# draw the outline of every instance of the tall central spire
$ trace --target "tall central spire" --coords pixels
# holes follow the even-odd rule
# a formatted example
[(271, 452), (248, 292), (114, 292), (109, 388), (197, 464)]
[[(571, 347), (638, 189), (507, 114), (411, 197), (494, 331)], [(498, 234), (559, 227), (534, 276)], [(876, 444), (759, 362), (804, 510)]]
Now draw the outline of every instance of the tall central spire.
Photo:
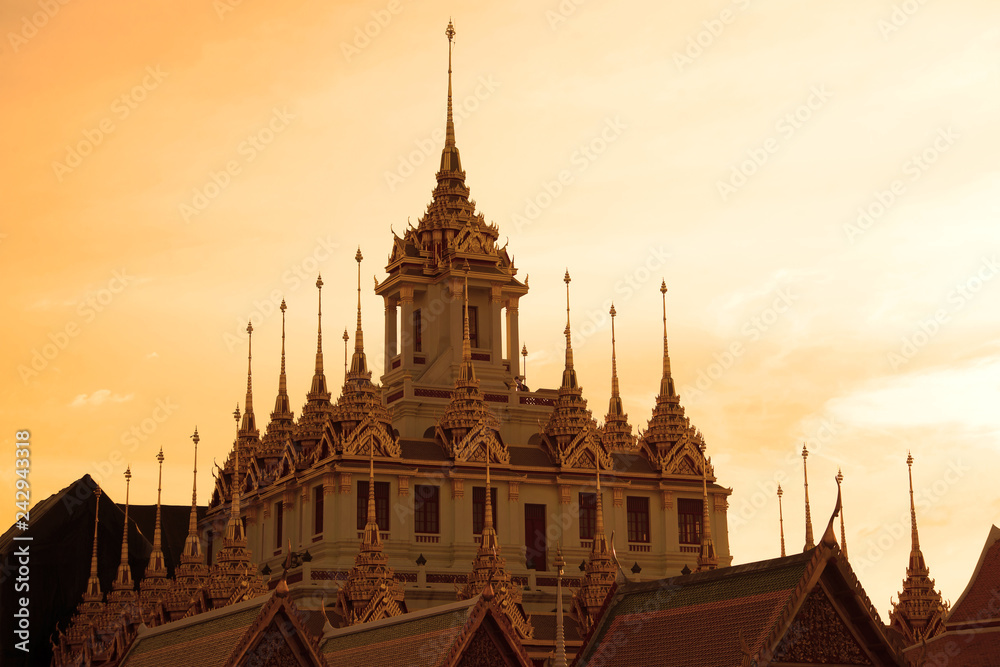
[(911, 549), (909, 563), (909, 570), (918, 574), (927, 574), (927, 568), (920, 547), (915, 508), (912, 475), (912, 469), (913, 459), (912, 455), (908, 452), (907, 460), (909, 484), (910, 511), (911, 517)]
[(462, 168), (459, 154), (456, 144), (453, 111), (452, 72), (452, 53), (454, 44), (453, 39), (456, 33), (452, 22), (450, 20), (445, 32), (449, 43), (447, 113), (445, 146), (442, 153), (439, 176), (439, 182), (445, 172), (461, 172)]
[(805, 540), (804, 551), (807, 551), (815, 547), (811, 517), (808, 490), (807, 462), (808, 452), (805, 444), (803, 444), (802, 452), (804, 479), (805, 503)]

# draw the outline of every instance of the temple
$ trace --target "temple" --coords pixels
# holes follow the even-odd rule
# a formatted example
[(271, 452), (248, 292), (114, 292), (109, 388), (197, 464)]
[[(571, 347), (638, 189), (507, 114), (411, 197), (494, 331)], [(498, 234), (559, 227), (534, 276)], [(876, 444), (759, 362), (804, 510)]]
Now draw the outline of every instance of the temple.
[[(118, 572), (107, 591), (98, 576), (98, 515), (95, 510), (90, 575), (75, 612), (53, 640), (53, 665), (279, 664), (298, 665), (352, 664), (533, 665), (601, 664), (730, 665), (810, 664), (903, 665), (903, 650), (943, 633), (948, 615), (919, 550), (911, 473), (912, 548), (907, 577), (887, 625), (882, 623), (849, 566), (840, 500), (818, 544), (813, 536), (804, 445), (805, 541), (803, 552), (785, 556), (784, 526), (779, 497), (780, 558), (732, 567), (727, 520), (729, 488), (719, 485), (703, 434), (690, 423), (675, 386), (668, 343), (667, 283), (647, 296), (646, 307), (662, 309), (662, 349), (648, 350), (663, 370), (645, 428), (633, 429), (622, 403), (612, 304), (609, 338), (611, 393), (602, 423), (594, 418), (574, 363), (571, 274), (565, 270), (563, 287), (541, 286), (550, 300), (566, 298), (565, 357), (558, 387), (530, 389), (516, 357), (527, 350), (519, 335), (518, 304), (529, 293), (497, 228), (478, 211), (461, 164), (452, 111), (453, 25), (449, 22), (445, 144), (428, 208), (400, 237), (393, 232), (383, 276), (373, 286), (384, 304), (383, 375), (373, 377), (362, 325), (362, 249), (357, 249), (356, 324), (342, 385), (334, 385), (324, 364), (322, 278), (317, 276), (315, 364), (297, 416), (285, 367), (286, 345), (299, 338), (312, 350), (312, 332), (285, 336), (286, 303), (282, 300), (281, 362), (273, 411), (258, 425), (253, 400), (253, 327), (248, 324), (248, 362), (244, 402), (233, 413), (237, 429), (224, 465), (218, 467), (206, 514), (199, 516), (196, 485), (199, 435), (193, 431), (195, 484), (182, 551), (173, 563), (161, 530), (160, 492), (150, 544), (138, 584), (131, 576), (127, 470), (124, 519)], [(651, 624), (637, 638), (629, 634), (638, 622)], [(833, 525), (841, 515), (839, 545)]]

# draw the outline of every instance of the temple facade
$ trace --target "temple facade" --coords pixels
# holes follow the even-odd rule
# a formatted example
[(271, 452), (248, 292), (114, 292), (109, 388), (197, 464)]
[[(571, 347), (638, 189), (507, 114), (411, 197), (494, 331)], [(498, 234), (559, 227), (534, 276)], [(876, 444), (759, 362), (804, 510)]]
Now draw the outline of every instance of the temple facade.
[[(361, 317), (362, 250), (358, 250), (357, 310), (351, 362), (338, 388), (324, 366), (322, 278), (317, 279), (317, 328), (315, 369), (300, 412), (294, 415), (284, 368), (285, 333), (277, 395), (267, 425), (259, 430), (253, 406), (252, 369), (248, 371), (247, 394), (233, 449), (219, 472), (201, 533), (207, 536), (209, 562), (217, 561), (236, 494), (245, 523), (247, 547), (264, 573), (279, 571), (290, 551), (300, 563), (287, 578), (292, 597), (323, 591), (330, 600), (341, 599), (361, 550), (386, 562), (368, 572), (394, 572), (384, 591), (403, 590), (378, 606), (386, 615), (399, 608), (414, 610), (451, 602), (481, 574), (482, 564), (503, 550), (504, 585), (518, 610), (510, 619), (526, 642), (531, 642), (530, 615), (551, 612), (555, 594), (555, 551), (560, 544), (571, 574), (564, 582), (582, 601), (576, 608), (595, 612), (620, 566), (639, 581), (730, 563), (726, 514), (731, 489), (718, 485), (701, 433), (690, 424), (674, 385), (667, 342), (666, 284), (661, 287), (664, 326), (662, 350), (648, 351), (663, 364), (660, 388), (645, 429), (635, 429), (622, 409), (612, 337), (608, 341), (612, 380), (607, 413), (600, 422), (594, 417), (573, 364), (570, 273), (564, 276), (567, 315), (565, 361), (560, 387), (529, 390), (520, 372), (519, 303), (529, 292), (506, 248), (497, 244), (501, 231), (478, 211), (466, 180), (455, 135), (451, 89), (451, 26), (445, 142), (430, 202), (417, 224), (390, 238), (385, 274), (373, 287), (384, 303), (384, 375), (372, 378)], [(346, 623), (366, 602), (355, 593), (379, 587), (351, 585), (350, 602), (340, 605)], [(495, 543), (484, 556), (484, 539)], [(544, 298), (558, 299), (554, 288)]]

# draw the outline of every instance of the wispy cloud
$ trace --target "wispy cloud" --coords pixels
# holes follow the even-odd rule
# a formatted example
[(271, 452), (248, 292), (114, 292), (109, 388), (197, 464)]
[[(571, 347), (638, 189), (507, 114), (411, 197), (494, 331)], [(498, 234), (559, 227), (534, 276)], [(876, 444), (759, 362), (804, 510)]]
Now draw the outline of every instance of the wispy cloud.
[(109, 389), (100, 389), (89, 395), (85, 394), (78, 394), (68, 405), (73, 408), (92, 407), (96, 407), (108, 403), (120, 403), (128, 401), (132, 399), (134, 394), (128, 394), (123, 396), (118, 394), (113, 394)]

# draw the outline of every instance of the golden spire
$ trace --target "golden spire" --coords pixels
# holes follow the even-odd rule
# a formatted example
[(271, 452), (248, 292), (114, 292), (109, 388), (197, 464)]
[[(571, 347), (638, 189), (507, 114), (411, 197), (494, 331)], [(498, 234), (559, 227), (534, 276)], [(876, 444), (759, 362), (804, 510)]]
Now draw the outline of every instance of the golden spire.
[(348, 348), (349, 336), (346, 326), (342, 338), (343, 338), (345, 347), (344, 364), (345, 382), (349, 367), (348, 362), (349, 356), (348, 352)]
[(359, 247), (356, 253), (355, 259), (358, 265), (357, 296), (357, 320), (355, 336), (354, 354), (353, 354), (348, 378), (360, 378), (369, 379), (371, 374), (368, 371), (363, 342), (361, 300), (361, 264), (363, 257)]
[[(847, 559), (848, 555), (846, 537), (844, 522), (844, 512), (841, 506), (840, 518), (841, 540), (841, 550), (845, 559)], [(840, 493), (840, 489), (844, 477), (840, 468), (838, 468), (838, 473), (836, 477), (838, 488), (838, 493)]]
[(675, 396), (674, 384), (671, 373), (670, 362), (668, 350), (668, 343), (666, 321), (666, 317), (665, 296), (668, 290), (663, 279), (660, 288), (663, 305), (663, 347), (662, 374), (660, 390), (661, 397), (670, 397)]
[(369, 457), (370, 458), (368, 492), (367, 520), (364, 532), (362, 547), (363, 550), (381, 549), (381, 543), (376, 511), (375, 496), (375, 488), (373, 460), (373, 447), (374, 441), (372, 437), (369, 440)]
[(486, 465), (486, 480), (484, 514), (482, 537), (482, 545), (484, 549), (496, 550), (498, 541), (493, 522), (492, 509), (492, 501), (489, 452), (487, 450), (484, 454)]
[[(446, 124), (446, 153), (448, 147), (456, 147), (453, 113), (452, 74), (452, 63), (453, 39), (456, 33), (452, 22), (450, 19), (445, 33), (448, 39), (449, 44), (448, 73), (447, 117)], [(442, 170), (445, 169), (445, 162), (442, 158)]]
[(571, 342), (570, 299), (570, 292), (569, 285), (571, 281), (570, 275), (567, 268), (564, 277), (564, 281), (566, 285), (566, 304), (567, 320), (564, 333), (566, 337), (566, 345), (565, 368), (563, 373), (562, 388), (577, 388), (577, 379), (573, 363), (573, 354)]
[(802, 452), (804, 476), (805, 502), (805, 528), (806, 538), (804, 550), (805, 551), (815, 548), (813, 533), (808, 492), (807, 462), (808, 452), (805, 444), (803, 444)]
[(615, 412), (617, 407), (618, 414), (622, 411), (621, 406), (618, 375), (617, 374), (615, 328), (614, 321), (616, 316), (616, 312), (613, 301), (609, 313), (611, 318), (612, 350), (612, 396), (611, 403), (609, 407), (609, 412)]
[(890, 626), (895, 628), (903, 634), (907, 645), (911, 645), (934, 636), (943, 630), (944, 615), (947, 609), (943, 603), (940, 592), (936, 590), (934, 580), (929, 577), (929, 571), (920, 548), (916, 517), (912, 476), (913, 456), (908, 452), (907, 461), (909, 481), (911, 523), (911, 550), (906, 575), (897, 601), (890, 612)]
[(786, 553), (785, 548), (785, 542), (783, 528), (782, 498), (783, 492), (780, 484), (778, 484), (777, 493), (779, 508), (779, 523), (780, 535), (781, 557), (785, 557)]
[(608, 413), (605, 417), (602, 433), (602, 437), (608, 450), (631, 450), (635, 448), (636, 440), (632, 433), (632, 427), (628, 422), (620, 395), (619, 379), (617, 374), (616, 351), (615, 322), (616, 312), (613, 302), (609, 312), (611, 317), (612, 369), (611, 397), (609, 401)]
[(464, 302), (463, 329), (462, 366), (460, 370), (460, 380), (467, 382), (475, 382), (476, 380), (474, 365), (472, 361), (470, 329), (469, 325), (468, 284), (468, 279), (470, 268), (468, 261), (466, 260), (463, 267), (464, 283), (463, 296)]
[(567, 661), (565, 641), (562, 587), (562, 582), (563, 570), (565, 563), (561, 551), (561, 546), (557, 546), (556, 558), (554, 564), (557, 570), (557, 583), (556, 612), (555, 667), (567, 667)]
[(280, 306), (280, 310), (282, 315), (282, 334), (281, 355), (279, 381), (279, 388), (272, 419), (276, 416), (291, 416), (291, 409), (287, 391), (286, 364), (285, 344), (286, 340), (286, 318), (285, 313), (287, 308), (285, 300), (283, 299)]
[[(234, 443), (234, 471), (231, 484), (231, 499), (232, 497), (230, 516), (225, 537), (225, 541), (232, 542), (245, 541), (245, 534), (240, 516), (241, 511), (240, 504), (241, 483), (240, 476), (240, 461), (239, 436)], [(239, 424), (240, 414), (238, 403), (233, 415), (235, 419)]]
[(193, 436), (190, 436), (194, 444), (194, 458), (192, 498), (191, 511), (189, 517), (189, 530), (186, 538), (183, 552), (181, 558), (181, 563), (202, 563), (203, 559), (200, 541), (198, 537), (197, 516), (197, 450), (200, 439), (196, 426)]
[(696, 571), (709, 570), (715, 569), (718, 565), (718, 559), (715, 551), (713, 538), (711, 534), (710, 515), (707, 491), (707, 469), (709, 462), (706, 456), (706, 445), (702, 441), (700, 448), (702, 455), (703, 509), (701, 543), (701, 548)]
[(248, 334), (248, 370), (247, 391), (245, 401), (245, 410), (242, 425), (239, 430), (238, 435), (251, 437), (259, 435), (256, 426), (252, 400), (252, 337), (253, 327), (249, 320), (246, 330)]
[(321, 275), (318, 275), (316, 285), (318, 292), (318, 324), (317, 349), (315, 363), (315, 369), (310, 390), (308, 397), (309, 401), (320, 400), (329, 400), (330, 396), (328, 389), (324, 372), (322, 342), (322, 289), (323, 283)]
[(151, 578), (156, 577), (166, 577), (167, 571), (164, 555), (162, 551), (161, 522), (162, 467), (164, 459), (162, 445), (156, 458), (159, 464), (157, 501), (152, 552), (145, 573), (145, 578), (144, 583)]
[(83, 602), (100, 602), (103, 596), (100, 588), (100, 584), (98, 572), (98, 531), (101, 490), (99, 483), (95, 489), (94, 493), (95, 497), (95, 510), (94, 533), (90, 574), (86, 591), (83, 597)]
[(124, 474), (126, 481), (126, 492), (125, 515), (120, 563), (117, 572), (116, 579), (113, 585), (113, 589), (117, 591), (121, 590), (128, 591), (133, 590), (134, 586), (129, 565), (129, 546), (128, 542), (129, 530), (128, 522), (129, 506), (129, 498), (130, 482), (132, 475), (128, 466)]

